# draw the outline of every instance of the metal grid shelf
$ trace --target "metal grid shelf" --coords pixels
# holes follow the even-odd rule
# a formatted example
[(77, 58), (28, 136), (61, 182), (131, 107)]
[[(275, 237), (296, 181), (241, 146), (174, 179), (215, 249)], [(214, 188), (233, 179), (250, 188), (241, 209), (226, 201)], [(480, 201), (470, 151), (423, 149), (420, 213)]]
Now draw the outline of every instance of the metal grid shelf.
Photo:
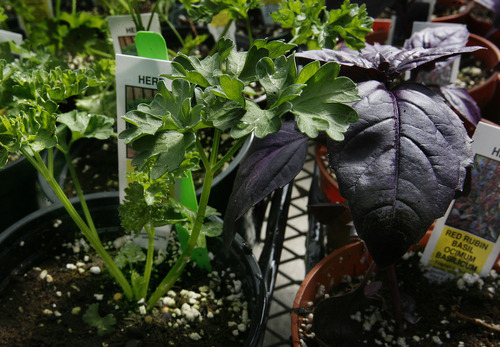
[[(263, 347), (286, 346), (291, 346), (290, 314), (296, 292), (305, 276), (305, 257), (307, 233), (308, 233), (308, 219), (307, 210), (308, 196), (314, 169), (314, 147), (311, 145), (306, 162), (302, 171), (296, 178), (293, 185), (291, 203), (289, 210), (284, 242), (277, 275), (275, 287), (271, 304)], [(257, 246), (256, 254), (259, 251)]]

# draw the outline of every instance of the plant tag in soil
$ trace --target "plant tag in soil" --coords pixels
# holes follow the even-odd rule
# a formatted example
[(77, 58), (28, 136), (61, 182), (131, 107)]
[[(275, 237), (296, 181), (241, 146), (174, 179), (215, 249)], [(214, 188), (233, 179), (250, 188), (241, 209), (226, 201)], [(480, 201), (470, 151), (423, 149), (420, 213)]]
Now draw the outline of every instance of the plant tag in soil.
[[(138, 104), (151, 102), (157, 92), (157, 84), (159, 80), (159, 75), (171, 73), (171, 62), (166, 60), (155, 59), (126, 55), (116, 54), (117, 125), (117, 132), (120, 133), (126, 129), (126, 122), (120, 117), (128, 111), (136, 109)], [(127, 172), (134, 171), (131, 162), (135, 156), (135, 152), (121, 140), (118, 140), (118, 149), (119, 181), (120, 200), (122, 201), (125, 195), (124, 190), (129, 183), (126, 176)], [(171, 87), (171, 80), (165, 80), (168, 89)]]
[[(121, 15), (117, 16), (108, 16), (107, 18), (113, 43), (113, 47), (116, 54), (123, 54), (137, 56), (137, 51), (135, 45), (135, 37), (138, 30), (135, 25), (131, 15)], [(149, 30), (158, 33), (162, 33), (158, 16), (154, 16)], [(142, 23), (147, 26), (151, 17), (151, 13), (143, 13), (141, 16)], [(118, 70), (117, 75), (118, 77)]]
[[(168, 241), (170, 237), (171, 230), (171, 226), (164, 226), (155, 228), (154, 247), (157, 250), (167, 250)], [(148, 242), (149, 240), (147, 232), (143, 229), (139, 234), (133, 241), (144, 249), (148, 249)]]
[(500, 209), (500, 126), (479, 122), (473, 137), (474, 162), (471, 172), (471, 188), (469, 194), (459, 197), (451, 203), (445, 216), (437, 221), (428, 243), (422, 256), (422, 262), (432, 267), (428, 274), (429, 278), (439, 281), (452, 277), (458, 273), (477, 273), (483, 276), (488, 275), (492, 267), (497, 263), (500, 250)]

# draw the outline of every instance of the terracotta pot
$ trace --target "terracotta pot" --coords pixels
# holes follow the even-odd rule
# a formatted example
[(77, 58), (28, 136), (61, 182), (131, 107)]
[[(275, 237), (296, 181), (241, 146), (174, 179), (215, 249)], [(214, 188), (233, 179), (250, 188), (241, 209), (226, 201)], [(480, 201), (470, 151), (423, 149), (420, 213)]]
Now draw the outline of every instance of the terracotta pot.
[(434, 18), (433, 17), (432, 22), (455, 23), (463, 24), (467, 24), (470, 16), (471, 8), (470, 6), (467, 6), (465, 10), (460, 12), (456, 14), (439, 17)]
[(392, 23), (391, 19), (375, 18), (372, 27), (373, 32), (366, 36), (366, 42), (370, 44), (378, 43), (382, 44), (386, 43), (391, 24)]
[[(471, 53), (473, 55), (483, 63), (487, 69), (493, 69), (500, 61), (500, 50), (490, 41), (478, 35), (471, 33), (468, 41), (467, 46), (481, 46), (488, 49), (481, 50)], [(498, 71), (494, 71), (488, 79), (481, 84), (469, 90), (471, 96), (482, 110), (490, 104), (494, 98), (497, 87), (499, 74)]]
[(323, 159), (327, 152), (326, 146), (317, 143), (315, 149), (315, 155), (316, 163), (319, 169), (319, 175), (320, 185), (322, 190), (328, 201), (338, 203), (342, 203), (346, 200), (340, 195), (338, 183), (332, 176), (328, 171), (324, 164)]
[[(372, 260), (366, 247), (363, 241), (359, 240), (334, 251), (320, 261), (306, 276), (296, 294), (291, 315), (291, 324), (293, 347), (301, 347), (299, 332), (303, 318), (296, 310), (301, 307), (310, 307), (317, 300), (318, 296), (331, 291), (334, 286), (341, 282), (344, 275), (348, 275), (355, 277), (365, 274)], [(425, 235), (416, 246), (420, 248), (426, 245), (435, 225), (433, 224)], [(500, 271), (500, 264), (499, 266), (500, 254), (494, 267), (497, 272)], [(321, 294), (319, 291), (321, 287)]]
[[(365, 273), (372, 261), (365, 245), (362, 241), (358, 241), (338, 249), (320, 261), (307, 275), (301, 285), (297, 293), (294, 301), (293, 308), (306, 307), (316, 301), (317, 292), (321, 285), (325, 286), (326, 292), (330, 291), (337, 283), (339, 283), (344, 275), (349, 274), (353, 276), (359, 276)], [(302, 323), (302, 317), (293, 310), (291, 316), (292, 337), (293, 347), (300, 347), (299, 329)]]

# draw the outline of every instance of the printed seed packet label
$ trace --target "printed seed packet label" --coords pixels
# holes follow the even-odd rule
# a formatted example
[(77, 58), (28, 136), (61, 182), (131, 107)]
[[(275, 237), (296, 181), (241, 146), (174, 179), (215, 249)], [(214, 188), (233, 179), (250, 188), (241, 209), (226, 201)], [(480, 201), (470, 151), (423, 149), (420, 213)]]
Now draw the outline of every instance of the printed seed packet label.
[(453, 201), (444, 217), (440, 218), (437, 222), (422, 256), (422, 263), (432, 267), (427, 276), (438, 281), (453, 277), (459, 273), (477, 273), (483, 276), (488, 274), (495, 263), (500, 251), (500, 127), (480, 122), (477, 127), (473, 137), (474, 163), (471, 172), (471, 192), (466, 196), (460, 197)]
[[(227, 11), (223, 11), (213, 17), (211, 23), (208, 24), (208, 29), (210, 33), (213, 37), (216, 43), (221, 36), (226, 26), (230, 21), (229, 15), (228, 15)], [(228, 38), (235, 42), (236, 26), (234, 20), (224, 35), (225, 38)]]
[[(131, 15), (121, 15), (117, 16), (110, 16), (107, 18), (113, 43), (113, 47), (116, 54), (123, 54), (137, 56), (137, 51), (135, 45), (135, 36), (137, 32), (137, 29)], [(149, 30), (154, 32), (161, 33), (161, 28), (158, 16), (154, 16)], [(151, 18), (151, 13), (145, 13), (140, 15), (144, 26), (146, 28)]]
[[(146, 103), (152, 100), (157, 92), (157, 84), (160, 79), (159, 75), (171, 72), (171, 61), (153, 59), (127, 55), (116, 54), (116, 79), (117, 101), (117, 130), (118, 134), (126, 129), (126, 122), (120, 117), (130, 110), (136, 109), (138, 104), (142, 103)], [(119, 185), (120, 201), (123, 201), (125, 194), (125, 189), (128, 184), (127, 173), (134, 170), (131, 163), (136, 153), (121, 140), (118, 140), (118, 155)], [(171, 229), (169, 226), (155, 228), (155, 242), (154, 244), (156, 249), (166, 249)], [(134, 241), (142, 247), (147, 248), (148, 235), (144, 229)], [(171, 80), (165, 79), (167, 88), (171, 88)]]

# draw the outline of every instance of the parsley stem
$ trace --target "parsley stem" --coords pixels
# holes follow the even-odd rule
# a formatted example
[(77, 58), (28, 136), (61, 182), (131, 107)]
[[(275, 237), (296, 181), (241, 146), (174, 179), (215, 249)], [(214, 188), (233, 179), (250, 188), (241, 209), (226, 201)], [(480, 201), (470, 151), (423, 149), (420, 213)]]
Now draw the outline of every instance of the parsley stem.
[(154, 245), (155, 235), (155, 230), (154, 226), (151, 222), (149, 225), (145, 223), (144, 228), (148, 235), (148, 245), (146, 261), (144, 273), (144, 285), (141, 290), (140, 297), (139, 299), (146, 298), (153, 266)]
[(245, 18), (246, 25), (248, 37), (249, 39), (250, 47), (252, 47), (253, 43), (253, 39), (251, 26), (250, 21), (248, 15)]
[(44, 178), (51, 187), (70, 216), (87, 240), (103, 260), (107, 266), (108, 270), (118, 283), (128, 298), (133, 298), (133, 292), (131, 287), (122, 272), (115, 263), (112, 258), (103, 246), (97, 234), (93, 232), (81, 217), (69, 199), (44, 163), (43, 159), (38, 152), (29, 152), (25, 149), (21, 147), (20, 151), (35, 168)]
[(70, 154), (67, 152), (63, 152), (70, 174), (75, 188), (76, 193), (79, 198), (83, 212), (87, 222), (87, 224), (91, 231), (97, 238), (98, 235), (92, 218), (82, 189), (79, 180), (74, 166)]
[(207, 169), (200, 198), (199, 204), (194, 225), (187, 243), (178, 259), (166, 276), (158, 286), (148, 301), (148, 310), (152, 309), (156, 303), (175, 283), (180, 277), (195, 247), (203, 224), (213, 179), (213, 171)]
[(197, 147), (206, 172), (204, 179), (195, 221), (187, 243), (177, 261), (159, 285), (148, 301), (148, 309), (152, 309), (156, 303), (175, 283), (180, 277), (192, 253), (196, 246), (204, 220), (212, 186), (215, 171), (211, 161), (216, 161), (220, 137), (220, 133), (217, 129), (214, 136), (210, 160), (207, 158), (202, 145), (198, 138), (196, 142)]
[(235, 155), (236, 151), (240, 149), (248, 137), (248, 136), (238, 139), (237, 143), (220, 159), (213, 167), (212, 170), (215, 172), (221, 168), (224, 164), (226, 162), (232, 158)]

